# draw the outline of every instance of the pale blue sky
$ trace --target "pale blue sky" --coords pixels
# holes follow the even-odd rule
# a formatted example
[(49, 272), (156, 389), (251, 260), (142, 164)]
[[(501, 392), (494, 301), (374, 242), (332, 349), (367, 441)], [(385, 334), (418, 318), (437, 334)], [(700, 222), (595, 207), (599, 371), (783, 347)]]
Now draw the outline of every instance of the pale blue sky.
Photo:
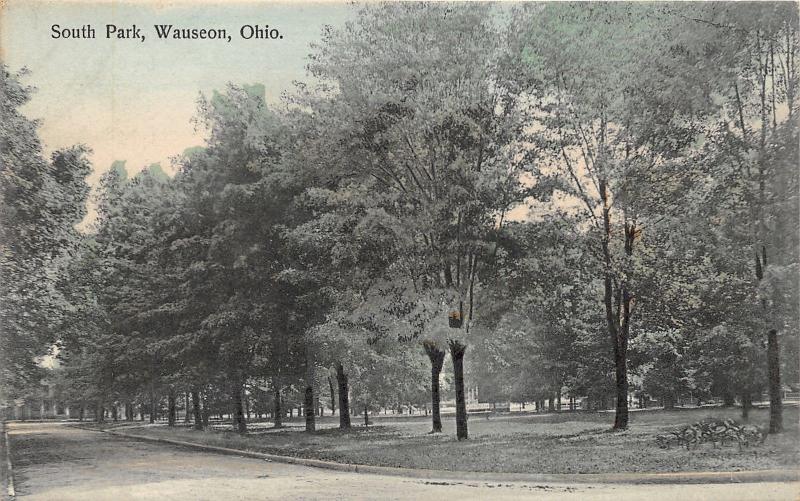
[[(134, 172), (155, 161), (168, 167), (168, 158), (202, 141), (191, 123), (199, 93), (223, 88), (226, 83), (264, 83), (269, 101), (277, 101), (282, 91), (291, 89), (292, 81), (305, 78), (305, 66), (310, 43), (318, 40), (323, 24), (339, 26), (354, 15), (355, 8), (342, 2), (313, 3), (235, 2), (217, 0), (213, 2), (159, 1), (120, 2), (116, 1), (53, 1), (9, 0), (0, 12), (0, 57), (14, 71), (26, 65), (32, 72), (24, 81), (39, 89), (24, 110), (28, 116), (42, 121), (40, 133), (47, 150), (83, 142), (95, 151), (91, 157), (96, 169), (92, 182), (115, 160), (126, 160), (129, 171)], [(171, 24), (184, 27), (226, 28), (233, 39), (231, 43), (208, 40), (157, 40), (152, 24)], [(51, 24), (74, 28), (88, 23), (96, 28), (97, 38), (88, 40), (55, 40), (51, 38)], [(279, 28), (284, 40), (244, 40), (239, 37), (239, 29), (245, 23)], [(142, 28), (146, 41), (105, 39), (105, 24), (128, 26), (134, 24)]]

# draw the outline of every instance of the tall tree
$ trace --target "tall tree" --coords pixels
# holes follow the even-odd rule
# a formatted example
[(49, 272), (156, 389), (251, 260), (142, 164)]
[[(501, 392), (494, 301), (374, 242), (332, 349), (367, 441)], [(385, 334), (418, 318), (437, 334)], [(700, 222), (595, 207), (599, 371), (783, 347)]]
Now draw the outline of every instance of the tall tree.
[(304, 100), (330, 133), (335, 157), (328, 165), (341, 176), (340, 193), (355, 192), (368, 195), (371, 207), (365, 216), (391, 231), (403, 258), (386, 269), (385, 278), (405, 290), (419, 292), (426, 302), (431, 299), (442, 319), (454, 314), (453, 327), (442, 346), (448, 346), (455, 370), (458, 439), (468, 438), (464, 397), (463, 360), (476, 310), (475, 300), (483, 269), (493, 262), (496, 236), (504, 224), (507, 211), (524, 196), (519, 180), (520, 165), (528, 159), (523, 150), (514, 145), (518, 125), (515, 102), (495, 86), (498, 34), (488, 5), (463, 10), (436, 4), (388, 4), (362, 8), (356, 20), (340, 31), (326, 31), (309, 64), (310, 74), (325, 83), (318, 93)]
[(5, 65), (0, 65), (0, 273), (0, 323), (2, 327), (2, 341), (0, 345), (0, 400), (5, 402), (24, 393), (26, 387), (40, 384), (36, 358), (47, 354), (58, 339), (57, 328), (71, 307), (58, 286), (65, 278), (67, 261), (80, 240), (75, 226), (85, 215), (88, 186), (85, 180), (91, 169), (85, 155), (89, 151), (84, 147), (78, 146), (54, 152), (48, 161), (44, 158), (37, 132), (38, 123), (25, 117), (19, 110), (30, 98), (32, 90), (21, 82), (23, 74), (11, 74)]

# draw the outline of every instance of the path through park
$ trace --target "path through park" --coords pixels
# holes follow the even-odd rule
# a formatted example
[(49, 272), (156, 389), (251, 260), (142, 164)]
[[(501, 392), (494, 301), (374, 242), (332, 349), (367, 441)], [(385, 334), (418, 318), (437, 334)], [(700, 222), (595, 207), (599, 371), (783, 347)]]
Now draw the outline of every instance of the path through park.
[(17, 498), (34, 500), (64, 500), (191, 499), (195, 500), (318, 499), (540, 499), (583, 499), (590, 493), (597, 499), (760, 499), (792, 499), (798, 491), (797, 484), (770, 483), (699, 485), (661, 485), (655, 486), (534, 484), (484, 481), (442, 481), (338, 472), (302, 466), (274, 463), (254, 459), (208, 453), (165, 445), (128, 440), (59, 423), (10, 423), (9, 430)]

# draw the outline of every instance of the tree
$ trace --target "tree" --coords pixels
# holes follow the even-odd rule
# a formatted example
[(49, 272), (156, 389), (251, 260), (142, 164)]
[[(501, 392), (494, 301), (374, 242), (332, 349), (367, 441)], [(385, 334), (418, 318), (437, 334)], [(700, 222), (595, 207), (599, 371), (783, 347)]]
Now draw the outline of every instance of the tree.
[(626, 429), (628, 422), (628, 345), (632, 336), (631, 327), (642, 290), (638, 285), (637, 268), (643, 234), (661, 231), (657, 226), (665, 217), (676, 213), (680, 207), (675, 200), (655, 195), (664, 186), (671, 194), (673, 178), (663, 176), (670, 164), (678, 165), (691, 156), (707, 118), (718, 109), (711, 103), (709, 86), (695, 72), (685, 70), (680, 48), (671, 41), (684, 24), (655, 5), (603, 4), (588, 6), (576, 4), (557, 4), (525, 7), (516, 14), (510, 45), (508, 69), (520, 92), (536, 103), (531, 129), (563, 205), (582, 215), (594, 242), (592, 249), (604, 287), (603, 302), (607, 330), (614, 358), (617, 401), (614, 429)]
[(0, 401), (5, 402), (24, 394), (26, 387), (39, 384), (40, 372), (36, 363), (37, 357), (47, 355), (58, 337), (57, 327), (71, 307), (57, 286), (63, 282), (67, 260), (78, 244), (79, 238), (74, 226), (84, 218), (88, 187), (85, 180), (91, 169), (86, 157), (89, 150), (81, 145), (53, 152), (49, 160), (45, 160), (37, 133), (38, 123), (27, 119), (19, 110), (29, 99), (33, 90), (20, 82), (25, 73), (11, 74), (5, 65), (0, 65), (0, 181), (0, 273), (2, 280), (0, 287), (0, 320), (2, 326), (2, 341), (0, 347)]
[[(719, 107), (717, 135), (721, 138), (710, 156), (715, 179), (728, 184), (719, 186), (737, 207), (737, 220), (729, 222), (739, 236), (739, 252), (750, 261), (750, 286), (755, 293), (754, 302), (761, 308), (759, 329), (766, 337), (766, 375), (770, 392), (770, 433), (777, 433), (782, 429), (779, 352), (780, 334), (787, 325), (786, 319), (797, 316), (794, 307), (784, 309), (769, 300), (771, 286), (764, 284), (768, 275), (786, 277), (797, 264), (795, 231), (783, 232), (789, 225), (796, 228), (797, 200), (796, 190), (797, 132), (795, 101), (798, 75), (795, 63), (797, 51), (798, 14), (792, 5), (778, 3), (718, 8), (699, 7), (689, 15), (678, 11), (678, 16), (691, 21), (680, 46), (684, 52), (684, 61), (711, 57), (716, 63), (703, 71), (704, 78), (709, 72), (718, 93), (715, 97)], [(791, 298), (797, 286), (787, 284), (782, 297)]]
[(325, 164), (341, 175), (339, 193), (356, 192), (368, 195), (371, 210), (364, 215), (390, 231), (402, 259), (388, 268), (384, 277), (402, 289), (420, 294), (423, 302), (431, 302), (443, 318), (454, 310), (463, 329), (451, 331), (446, 340), (454, 364), (456, 387), (458, 438), (467, 438), (463, 380), (463, 360), (473, 319), (481, 270), (493, 262), (496, 235), (503, 226), (505, 213), (523, 198), (518, 166), (528, 158), (514, 146), (516, 118), (514, 101), (494, 87), (498, 37), (488, 7), (457, 9), (435, 4), (399, 4), (364, 7), (356, 20), (341, 31), (326, 31), (308, 66), (312, 76), (324, 82), (320, 94), (301, 96), (331, 135), (335, 158)]

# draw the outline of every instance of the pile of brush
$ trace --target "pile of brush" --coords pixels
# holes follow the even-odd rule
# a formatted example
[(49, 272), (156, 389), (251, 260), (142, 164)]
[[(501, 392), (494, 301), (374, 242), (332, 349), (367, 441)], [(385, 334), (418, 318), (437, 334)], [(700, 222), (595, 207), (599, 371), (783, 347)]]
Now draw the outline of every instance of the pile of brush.
[(666, 449), (672, 445), (685, 446), (687, 450), (705, 443), (711, 443), (713, 447), (724, 446), (728, 443), (736, 443), (741, 451), (743, 447), (762, 444), (766, 436), (765, 432), (758, 426), (738, 423), (732, 419), (722, 419), (710, 418), (656, 436), (656, 441), (659, 447)]

